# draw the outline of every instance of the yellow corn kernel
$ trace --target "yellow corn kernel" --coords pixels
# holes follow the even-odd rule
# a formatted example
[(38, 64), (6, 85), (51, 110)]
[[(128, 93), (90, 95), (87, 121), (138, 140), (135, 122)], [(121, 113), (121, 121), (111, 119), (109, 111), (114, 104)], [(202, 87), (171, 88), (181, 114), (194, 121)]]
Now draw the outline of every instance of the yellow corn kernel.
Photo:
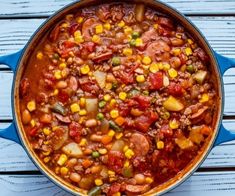
[(182, 37), (182, 35), (178, 33), (176, 33), (176, 38), (177, 38), (181, 39)]
[(82, 23), (84, 19), (83, 17), (79, 17), (75, 20), (79, 23)]
[(128, 149), (125, 153), (126, 158), (130, 159), (134, 156), (134, 152), (130, 149)]
[(62, 78), (66, 78), (68, 75), (68, 70), (67, 69), (63, 69), (62, 71), (61, 69), (61, 74)]
[(128, 26), (127, 25), (124, 29), (124, 33), (127, 35), (128, 35), (132, 33), (132, 28)]
[(170, 128), (173, 129), (177, 129), (179, 126), (179, 122), (175, 119), (174, 119), (170, 121), (169, 124)]
[(89, 65), (83, 65), (80, 69), (81, 73), (84, 74), (84, 75), (89, 73), (90, 69)]
[(63, 166), (68, 159), (67, 155), (63, 154), (61, 154), (57, 162), (58, 165)]
[(110, 177), (109, 180), (111, 182), (113, 182), (117, 180), (117, 177), (113, 176), (115, 177)]
[(70, 108), (72, 113), (74, 113), (79, 112), (80, 108), (78, 104), (76, 103), (72, 103), (74, 104), (71, 104)]
[(79, 103), (81, 107), (85, 107), (86, 103), (86, 99), (82, 97), (82, 99), (81, 97)]
[(177, 56), (181, 53), (181, 49), (179, 48), (174, 48), (172, 51), (172, 53), (176, 56)]
[(101, 186), (103, 183), (102, 179), (95, 179), (95, 183), (97, 186)]
[(42, 52), (38, 52), (36, 56), (38, 58), (36, 59), (42, 60), (43, 58), (43, 53)]
[(186, 49), (185, 47), (185, 52), (187, 56), (193, 55), (192, 54), (192, 49), (188, 47)]
[(78, 119), (79, 124), (85, 123), (83, 122), (87, 119), (83, 116), (81, 117), (80, 117), (79, 121)]
[(129, 160), (126, 160), (124, 163), (124, 167), (127, 167), (125, 168), (129, 167), (130, 163)]
[(92, 40), (93, 42), (98, 44), (102, 41), (101, 40), (100, 36), (96, 35), (93, 35)]
[(164, 147), (164, 142), (162, 141), (158, 141), (157, 144), (157, 149), (163, 149)]
[(113, 137), (115, 135), (115, 131), (111, 130), (108, 132), (108, 136)]
[(209, 95), (206, 93), (204, 93), (199, 101), (202, 103), (209, 101)]
[(47, 140), (48, 141), (44, 141), (43, 144), (47, 145), (51, 142)]
[[(50, 151), (45, 151), (47, 152), (43, 152), (41, 153), (45, 156), (47, 156), (52, 152)], [(44, 142), (44, 144), (45, 144), (45, 143)]]
[(68, 28), (69, 26), (70, 25), (66, 22), (65, 23), (61, 23), (63, 24), (59, 27), (65, 28)]
[(95, 30), (96, 34), (100, 34), (103, 33), (103, 27), (100, 23), (99, 25), (96, 25)]
[(129, 148), (126, 144), (123, 149), (124, 152), (126, 152)]
[(60, 170), (61, 175), (65, 176), (66, 175), (67, 175), (69, 170), (68, 169), (67, 167), (61, 167)]
[(111, 97), (109, 94), (105, 94), (107, 95), (104, 95), (104, 99), (106, 102), (110, 101)]
[(130, 56), (134, 53), (133, 52), (131, 48), (124, 48), (123, 50), (123, 54), (126, 56)]
[(106, 154), (107, 154), (107, 149), (103, 148), (101, 149), (99, 149), (98, 152), (103, 155)]
[(49, 162), (51, 158), (50, 157), (46, 157), (42, 160), (46, 163), (48, 163)]
[(110, 116), (113, 118), (117, 118), (119, 115), (119, 111), (115, 109), (114, 109), (110, 111)]
[(187, 41), (190, 45), (193, 44), (193, 43), (192, 39), (187, 39)]
[(127, 93), (125, 92), (121, 92), (119, 93), (119, 97), (121, 100), (125, 100), (127, 96)]
[(142, 60), (142, 63), (146, 65), (149, 65), (152, 61), (150, 57), (148, 56), (144, 56)]
[(50, 135), (51, 134), (51, 130), (48, 128), (43, 128), (43, 133), (46, 135)]
[(111, 196), (121, 196), (121, 193), (119, 192), (115, 193)]
[(35, 127), (36, 123), (34, 119), (33, 118), (30, 122), (31, 126), (34, 127)]
[(78, 30), (74, 32), (74, 37), (77, 37), (82, 35), (80, 30)]
[(135, 45), (138, 47), (142, 45), (143, 45), (143, 40), (141, 38), (137, 38), (135, 41)]
[(31, 112), (35, 110), (36, 110), (36, 103), (33, 99), (32, 101), (28, 102), (27, 107), (27, 109)]
[(59, 66), (60, 69), (63, 69), (67, 67), (67, 64), (65, 63), (60, 63)]
[(158, 24), (154, 24), (154, 28), (157, 29), (158, 29)]
[(149, 68), (150, 72), (155, 73), (159, 71), (159, 68), (158, 63), (152, 63)]
[(111, 28), (111, 27), (110, 23), (106, 23), (102, 26), (107, 30), (110, 30)]
[(111, 99), (110, 104), (111, 107), (114, 107), (116, 105), (117, 101), (115, 99)]
[(61, 71), (60, 70), (56, 70), (54, 73), (54, 77), (58, 80), (60, 80), (62, 78)]
[(115, 172), (111, 170), (108, 170), (108, 175), (110, 176), (114, 176), (115, 174)]
[(153, 182), (153, 178), (149, 177), (146, 177), (145, 180), (145, 182), (149, 184)]
[(83, 36), (81, 34), (80, 36), (76, 36), (75, 38), (75, 42), (79, 44), (79, 43), (83, 43), (84, 41)]
[(136, 81), (140, 83), (145, 82), (145, 78), (144, 75), (137, 75), (136, 77)]
[(123, 133), (116, 133), (115, 136), (116, 139), (119, 139), (123, 137)]
[(55, 173), (58, 174), (59, 174), (60, 170), (60, 167), (56, 167), (55, 169)]
[(79, 111), (79, 115), (83, 116), (87, 114), (87, 111), (84, 109), (83, 109)]
[(173, 68), (170, 68), (168, 71), (169, 76), (172, 78), (174, 78), (178, 76), (178, 72)]
[(52, 126), (52, 131), (55, 131), (61, 127), (58, 126), (54, 126), (53, 128)]
[(166, 71), (170, 69), (170, 64), (166, 63), (163, 64), (163, 69)]
[(87, 140), (84, 138), (82, 138), (79, 144), (81, 146), (86, 146), (87, 144)]
[(54, 96), (58, 95), (59, 91), (58, 89), (55, 89), (53, 93)]
[(125, 22), (123, 20), (119, 22), (118, 25), (120, 28), (124, 27), (125, 26)]
[(161, 63), (156, 63), (158, 64), (159, 70), (163, 70), (164, 66), (163, 68), (163, 63), (159, 62)]
[(105, 89), (106, 88), (107, 90), (111, 90), (112, 88), (112, 83), (106, 83)]

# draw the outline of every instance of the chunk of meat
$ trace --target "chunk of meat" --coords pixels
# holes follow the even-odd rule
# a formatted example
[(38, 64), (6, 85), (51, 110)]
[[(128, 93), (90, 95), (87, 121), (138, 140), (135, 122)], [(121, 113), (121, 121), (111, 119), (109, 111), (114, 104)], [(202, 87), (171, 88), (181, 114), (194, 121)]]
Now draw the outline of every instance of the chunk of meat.
[(70, 118), (67, 116), (63, 116), (59, 114), (55, 113), (53, 113), (54, 115), (60, 122), (65, 123), (67, 124), (71, 122)]
[(150, 29), (142, 34), (141, 38), (144, 43), (148, 43), (147, 42), (155, 40), (159, 37), (157, 32), (154, 28), (150, 28)]
[(152, 123), (156, 121), (158, 118), (158, 114), (154, 112), (150, 111), (152, 112), (146, 112), (145, 115), (140, 116), (135, 119), (135, 126), (139, 131), (143, 132), (147, 132)]
[(123, 10), (123, 6), (121, 5), (117, 5), (117, 4), (111, 7), (111, 13), (112, 19), (114, 22), (119, 21), (123, 18), (124, 14)]
[(22, 98), (28, 94), (29, 90), (30, 82), (29, 84), (29, 79), (27, 78), (23, 78), (25, 79), (21, 80), (20, 87), (20, 95)]
[(168, 91), (170, 95), (177, 96), (182, 96), (183, 94), (183, 90), (180, 84), (173, 82), (171, 82), (168, 88)]
[(153, 74), (152, 72), (149, 76), (149, 80), (151, 87), (150, 85), (150, 89), (154, 90), (158, 90), (162, 88), (163, 86), (163, 74), (162, 72), (158, 72)]
[(209, 61), (209, 57), (208, 56), (203, 49), (199, 48), (198, 47), (195, 51), (195, 52), (199, 58), (202, 62), (207, 63)]
[(134, 194), (145, 192), (151, 187), (148, 185), (133, 185), (129, 184), (127, 185), (126, 186), (126, 191), (130, 192)]
[(97, 94), (99, 90), (99, 86), (97, 85), (95, 81), (91, 80), (87, 77), (84, 77), (79, 79), (79, 83), (81, 87), (82, 90), (93, 94)]
[(83, 24), (82, 27), (82, 34), (85, 40), (87, 41), (91, 39), (91, 34), (92, 30), (95, 26), (99, 24), (97, 20), (98, 19), (92, 18), (87, 19)]
[(134, 150), (136, 155), (139, 156), (144, 156), (148, 153), (150, 146), (148, 141), (146, 137), (142, 134), (138, 133), (134, 133), (134, 135), (133, 133), (130, 139), (130, 142), (134, 144)]
[(133, 97), (133, 98), (137, 103), (138, 101), (138, 106), (137, 107), (141, 109), (147, 109), (150, 105), (151, 97), (140, 95), (136, 96)]
[(121, 173), (124, 163), (124, 156), (122, 152), (116, 151), (110, 151), (108, 154), (108, 167), (118, 173)]
[(204, 106), (197, 111), (197, 112), (192, 114), (191, 119), (197, 119), (201, 117), (208, 108), (208, 106)]
[(94, 57), (92, 60), (97, 63), (99, 63), (103, 61), (108, 60), (112, 57), (113, 53), (110, 51), (107, 52)]
[(96, 13), (98, 17), (102, 22), (106, 22), (111, 16), (110, 9), (110, 5), (106, 4), (104, 5), (100, 5), (97, 10)]
[(164, 17), (159, 17), (158, 22), (159, 24), (170, 29), (173, 29), (174, 27), (172, 20), (168, 18)]

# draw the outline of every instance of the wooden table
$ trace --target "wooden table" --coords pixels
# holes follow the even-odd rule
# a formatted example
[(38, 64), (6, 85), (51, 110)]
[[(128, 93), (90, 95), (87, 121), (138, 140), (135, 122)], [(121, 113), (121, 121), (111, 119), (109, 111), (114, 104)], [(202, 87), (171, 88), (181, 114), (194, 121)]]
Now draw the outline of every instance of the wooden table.
[[(0, 196), (41, 196), (60, 196), (69, 194), (56, 186), (40, 173), (27, 156), (23, 148), (19, 145), (13, 142), (4, 139), (0, 139)], [(55, 11), (73, 0), (42, 0), (38, 1), (34, 0), (0, 0), (0, 55), (8, 54), (23, 48), (28, 39), (40, 24)], [(235, 57), (235, 0), (163, 0), (167, 3), (176, 8), (185, 14), (199, 27), (216, 51), (226, 56)], [(212, 195), (235, 196), (235, 141), (226, 143), (214, 148), (203, 164), (194, 174), (194, 175), (181, 185), (166, 195), (187, 196), (196, 196), (200, 195), (207, 196)], [(13, 73), (5, 66), (0, 64), (0, 128), (8, 126), (12, 119), (10, 95)], [(235, 69), (228, 70), (224, 77), (226, 99), (225, 100), (225, 111), (223, 123), (227, 129), (235, 130)]]

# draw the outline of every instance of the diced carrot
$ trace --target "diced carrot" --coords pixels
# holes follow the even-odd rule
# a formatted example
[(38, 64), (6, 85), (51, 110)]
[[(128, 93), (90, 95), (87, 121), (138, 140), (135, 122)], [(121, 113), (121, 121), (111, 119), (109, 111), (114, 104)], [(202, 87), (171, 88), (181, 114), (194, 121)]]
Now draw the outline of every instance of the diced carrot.
[(91, 166), (93, 162), (91, 160), (87, 159), (85, 159), (85, 161), (84, 159), (82, 163), (83, 167), (87, 168)]
[(124, 118), (120, 116), (115, 119), (115, 123), (120, 126), (123, 125), (124, 121), (125, 123), (125, 118)]
[(205, 125), (201, 128), (200, 132), (204, 135), (209, 135), (210, 134), (212, 130), (211, 131), (211, 127)]
[(101, 140), (101, 141), (103, 144), (107, 144), (111, 142), (112, 141), (112, 137), (107, 135), (104, 135)]

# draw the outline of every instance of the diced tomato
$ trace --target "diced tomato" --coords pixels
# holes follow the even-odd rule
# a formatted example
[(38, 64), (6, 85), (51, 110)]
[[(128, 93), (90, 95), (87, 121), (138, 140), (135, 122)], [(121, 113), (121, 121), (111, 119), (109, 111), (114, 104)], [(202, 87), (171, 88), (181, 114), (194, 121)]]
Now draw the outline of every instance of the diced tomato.
[(149, 107), (150, 105), (151, 98), (147, 96), (139, 95), (132, 98), (137, 101), (139, 105), (137, 106), (140, 108), (145, 109)]
[(58, 96), (59, 101), (63, 102), (61, 103), (65, 103), (69, 100), (69, 96), (68, 93), (67, 93), (64, 91), (59, 91)]
[(86, 50), (91, 53), (94, 52), (96, 44), (95, 46), (95, 43), (91, 42), (86, 42), (83, 44), (83, 48)]
[(173, 132), (171, 128), (170, 129), (169, 125), (163, 125), (161, 128), (160, 132), (164, 134), (165, 137), (169, 137), (173, 136)]
[(138, 168), (138, 171), (143, 172), (147, 172), (145, 171), (149, 169), (149, 164), (146, 158), (144, 157), (135, 157), (133, 161), (133, 166), (136, 168)]
[(161, 72), (156, 72), (158, 73), (151, 74), (149, 75), (149, 79), (150, 85), (151, 83), (150, 89), (154, 90), (158, 90), (163, 87), (163, 73)]
[(183, 90), (180, 84), (174, 83), (176, 82), (171, 82), (168, 88), (169, 95), (170, 94), (174, 96), (182, 96), (183, 92)]
[(71, 138), (75, 139), (76, 142), (79, 142), (80, 140), (81, 133), (82, 129), (82, 126), (78, 123), (74, 121), (69, 125), (69, 134)]
[(116, 182), (114, 183), (110, 186), (109, 192), (108, 190), (107, 196), (111, 196), (114, 195), (114, 194), (119, 192), (121, 188), (121, 184)]
[(38, 129), (38, 127), (36, 127), (32, 128), (29, 132), (29, 135), (33, 137), (36, 136)]
[(180, 53), (179, 57), (181, 61), (181, 64), (185, 64), (186, 63), (188, 58), (187, 57), (184, 53)]
[(135, 119), (135, 125), (138, 130), (142, 132), (147, 132), (152, 123), (156, 121), (158, 118), (158, 114), (154, 112), (150, 111), (151, 112), (146, 112), (144, 115), (140, 116)]
[(124, 163), (124, 157), (123, 153), (122, 153), (118, 151), (110, 151), (108, 155), (108, 167), (118, 173), (121, 173)]
[(121, 116), (126, 117), (130, 112), (131, 108), (126, 104), (119, 104), (119, 108), (120, 114)]

